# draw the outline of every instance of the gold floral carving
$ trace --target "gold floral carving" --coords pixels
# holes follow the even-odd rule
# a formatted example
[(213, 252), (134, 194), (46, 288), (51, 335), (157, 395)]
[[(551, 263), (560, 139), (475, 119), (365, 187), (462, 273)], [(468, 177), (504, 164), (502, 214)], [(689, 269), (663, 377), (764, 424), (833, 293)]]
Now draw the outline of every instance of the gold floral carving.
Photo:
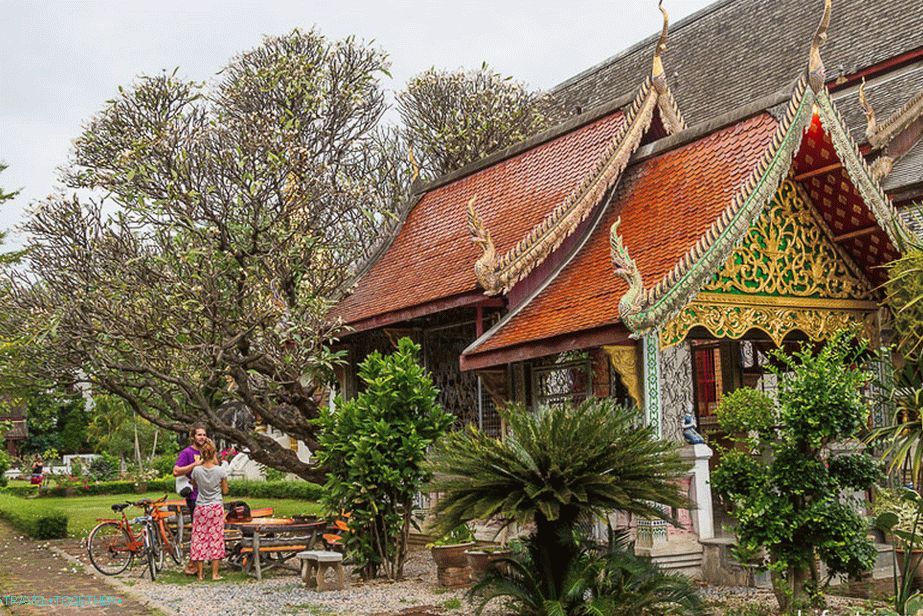
[(762, 330), (777, 344), (781, 343), (787, 334), (799, 330), (813, 340), (827, 340), (836, 330), (847, 329), (860, 332), (874, 342), (877, 337), (877, 314), (875, 310), (864, 311), (822, 308), (809, 308), (780, 305), (748, 305), (720, 303), (708, 303), (694, 300), (662, 328), (660, 336), (661, 346), (667, 347), (682, 341), (693, 327), (702, 326), (716, 337), (738, 339), (752, 329)]
[(848, 298), (867, 297), (871, 291), (870, 286), (851, 271), (843, 255), (839, 253), (818, 220), (805, 195), (793, 181), (785, 180), (776, 193), (770, 206), (750, 228), (740, 244), (733, 252), (713, 279), (704, 286), (703, 291), (803, 297)]
[(613, 368), (619, 375), (631, 398), (639, 408), (642, 406), (642, 399), (637, 357), (637, 347), (633, 346), (610, 346), (606, 345), (602, 348), (607, 354)]

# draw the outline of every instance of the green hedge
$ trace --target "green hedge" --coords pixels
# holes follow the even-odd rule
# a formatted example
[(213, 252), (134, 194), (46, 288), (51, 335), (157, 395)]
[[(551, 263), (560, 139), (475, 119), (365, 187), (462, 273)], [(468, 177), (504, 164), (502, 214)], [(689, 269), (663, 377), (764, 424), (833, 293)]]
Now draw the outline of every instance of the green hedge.
[(229, 497), (252, 497), (298, 499), (309, 501), (319, 501), (323, 493), (323, 486), (305, 481), (262, 481), (240, 480), (229, 480)]
[(0, 518), (8, 521), (18, 530), (35, 539), (55, 539), (67, 537), (68, 519), (65, 514), (55, 511), (42, 511), (30, 510), (29, 503), (10, 497), (0, 497)]
[[(241, 498), (248, 497), (300, 499), (310, 501), (318, 501), (321, 497), (324, 488), (318, 484), (302, 481), (266, 481), (230, 480), (228, 496)], [(85, 487), (81, 485), (76, 487), (76, 495), (109, 495), (137, 493), (140, 487), (135, 481), (121, 480), (90, 483)], [(11, 486), (0, 489), (0, 493), (19, 497), (44, 496), (65, 496), (65, 486), (51, 486), (39, 490), (34, 486)], [(169, 495), (174, 492), (175, 480), (171, 477), (146, 482), (146, 491), (156, 492), (161, 491)]]

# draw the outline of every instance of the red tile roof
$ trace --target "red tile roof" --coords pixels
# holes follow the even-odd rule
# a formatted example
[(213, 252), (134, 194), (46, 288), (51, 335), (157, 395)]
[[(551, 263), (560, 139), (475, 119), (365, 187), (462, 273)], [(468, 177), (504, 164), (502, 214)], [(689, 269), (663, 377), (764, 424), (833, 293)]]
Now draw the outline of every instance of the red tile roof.
[(609, 230), (616, 218), (621, 217), (620, 233), (648, 288), (659, 281), (704, 233), (731, 201), (769, 145), (777, 124), (771, 116), (764, 113), (723, 129), (682, 147), (635, 165), (626, 171), (612, 203), (586, 244), (566, 267), (535, 297), (476, 348), (465, 355), (471, 355), (615, 324), (619, 321), (618, 303), (628, 286), (614, 275), (609, 253)]
[(593, 167), (623, 122), (622, 113), (615, 112), (580, 128), (426, 193), (408, 215), (393, 243), (358, 283), (357, 288), (334, 309), (332, 316), (342, 318), (347, 324), (479, 290), (472, 265), (481, 254), (471, 241), (466, 223), (466, 204), (471, 197), (477, 195), (478, 210), (485, 225), (491, 232), (497, 251), (501, 254), (507, 250), (567, 196)]

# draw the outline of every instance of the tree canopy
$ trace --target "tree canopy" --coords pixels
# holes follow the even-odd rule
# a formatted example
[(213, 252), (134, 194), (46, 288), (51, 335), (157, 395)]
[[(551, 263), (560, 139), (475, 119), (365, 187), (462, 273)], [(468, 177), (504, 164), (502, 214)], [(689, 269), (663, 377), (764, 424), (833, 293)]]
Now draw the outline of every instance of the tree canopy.
[[(180, 432), (194, 421), (205, 421), (213, 435), (245, 447), (255, 461), (317, 481), (321, 473), (266, 433), (222, 420), (222, 404), (243, 403), (258, 421), (317, 449), (313, 419), (341, 354), (331, 349), (342, 326), (327, 319), (330, 306), (346, 293), (354, 274), (393, 230), (409, 193), (411, 172), (404, 129), (380, 124), (387, 105), (380, 78), (389, 74), (387, 54), (352, 38), (332, 42), (316, 31), (296, 31), (266, 38), (260, 46), (232, 58), (211, 85), (185, 80), (175, 72), (142, 77), (125, 87), (85, 124), (60, 175), (71, 195), (56, 195), (36, 204), (24, 228), (28, 237), (22, 267), (5, 272), (6, 293), (0, 299), (1, 342), (17, 341), (16, 351), (0, 369), (0, 377), (68, 387), (79, 381), (124, 400), (133, 411), (157, 426)], [(499, 101), (521, 101), (493, 82), (475, 88), (491, 101), (479, 109), (493, 114)], [(483, 149), (473, 149), (452, 159), (483, 155)], [(451, 98), (433, 99), (427, 105), (451, 104)], [(524, 132), (507, 130), (507, 139)]]

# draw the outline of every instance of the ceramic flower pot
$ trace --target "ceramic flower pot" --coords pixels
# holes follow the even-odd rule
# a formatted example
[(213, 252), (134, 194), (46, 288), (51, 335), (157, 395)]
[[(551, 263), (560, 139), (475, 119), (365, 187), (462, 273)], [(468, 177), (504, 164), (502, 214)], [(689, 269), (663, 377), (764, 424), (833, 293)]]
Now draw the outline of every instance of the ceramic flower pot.
[(471, 571), (471, 581), (476, 583), (481, 580), (491, 564), (500, 559), (511, 557), (512, 552), (507, 549), (488, 549), (470, 549), (465, 551), (467, 563)]

